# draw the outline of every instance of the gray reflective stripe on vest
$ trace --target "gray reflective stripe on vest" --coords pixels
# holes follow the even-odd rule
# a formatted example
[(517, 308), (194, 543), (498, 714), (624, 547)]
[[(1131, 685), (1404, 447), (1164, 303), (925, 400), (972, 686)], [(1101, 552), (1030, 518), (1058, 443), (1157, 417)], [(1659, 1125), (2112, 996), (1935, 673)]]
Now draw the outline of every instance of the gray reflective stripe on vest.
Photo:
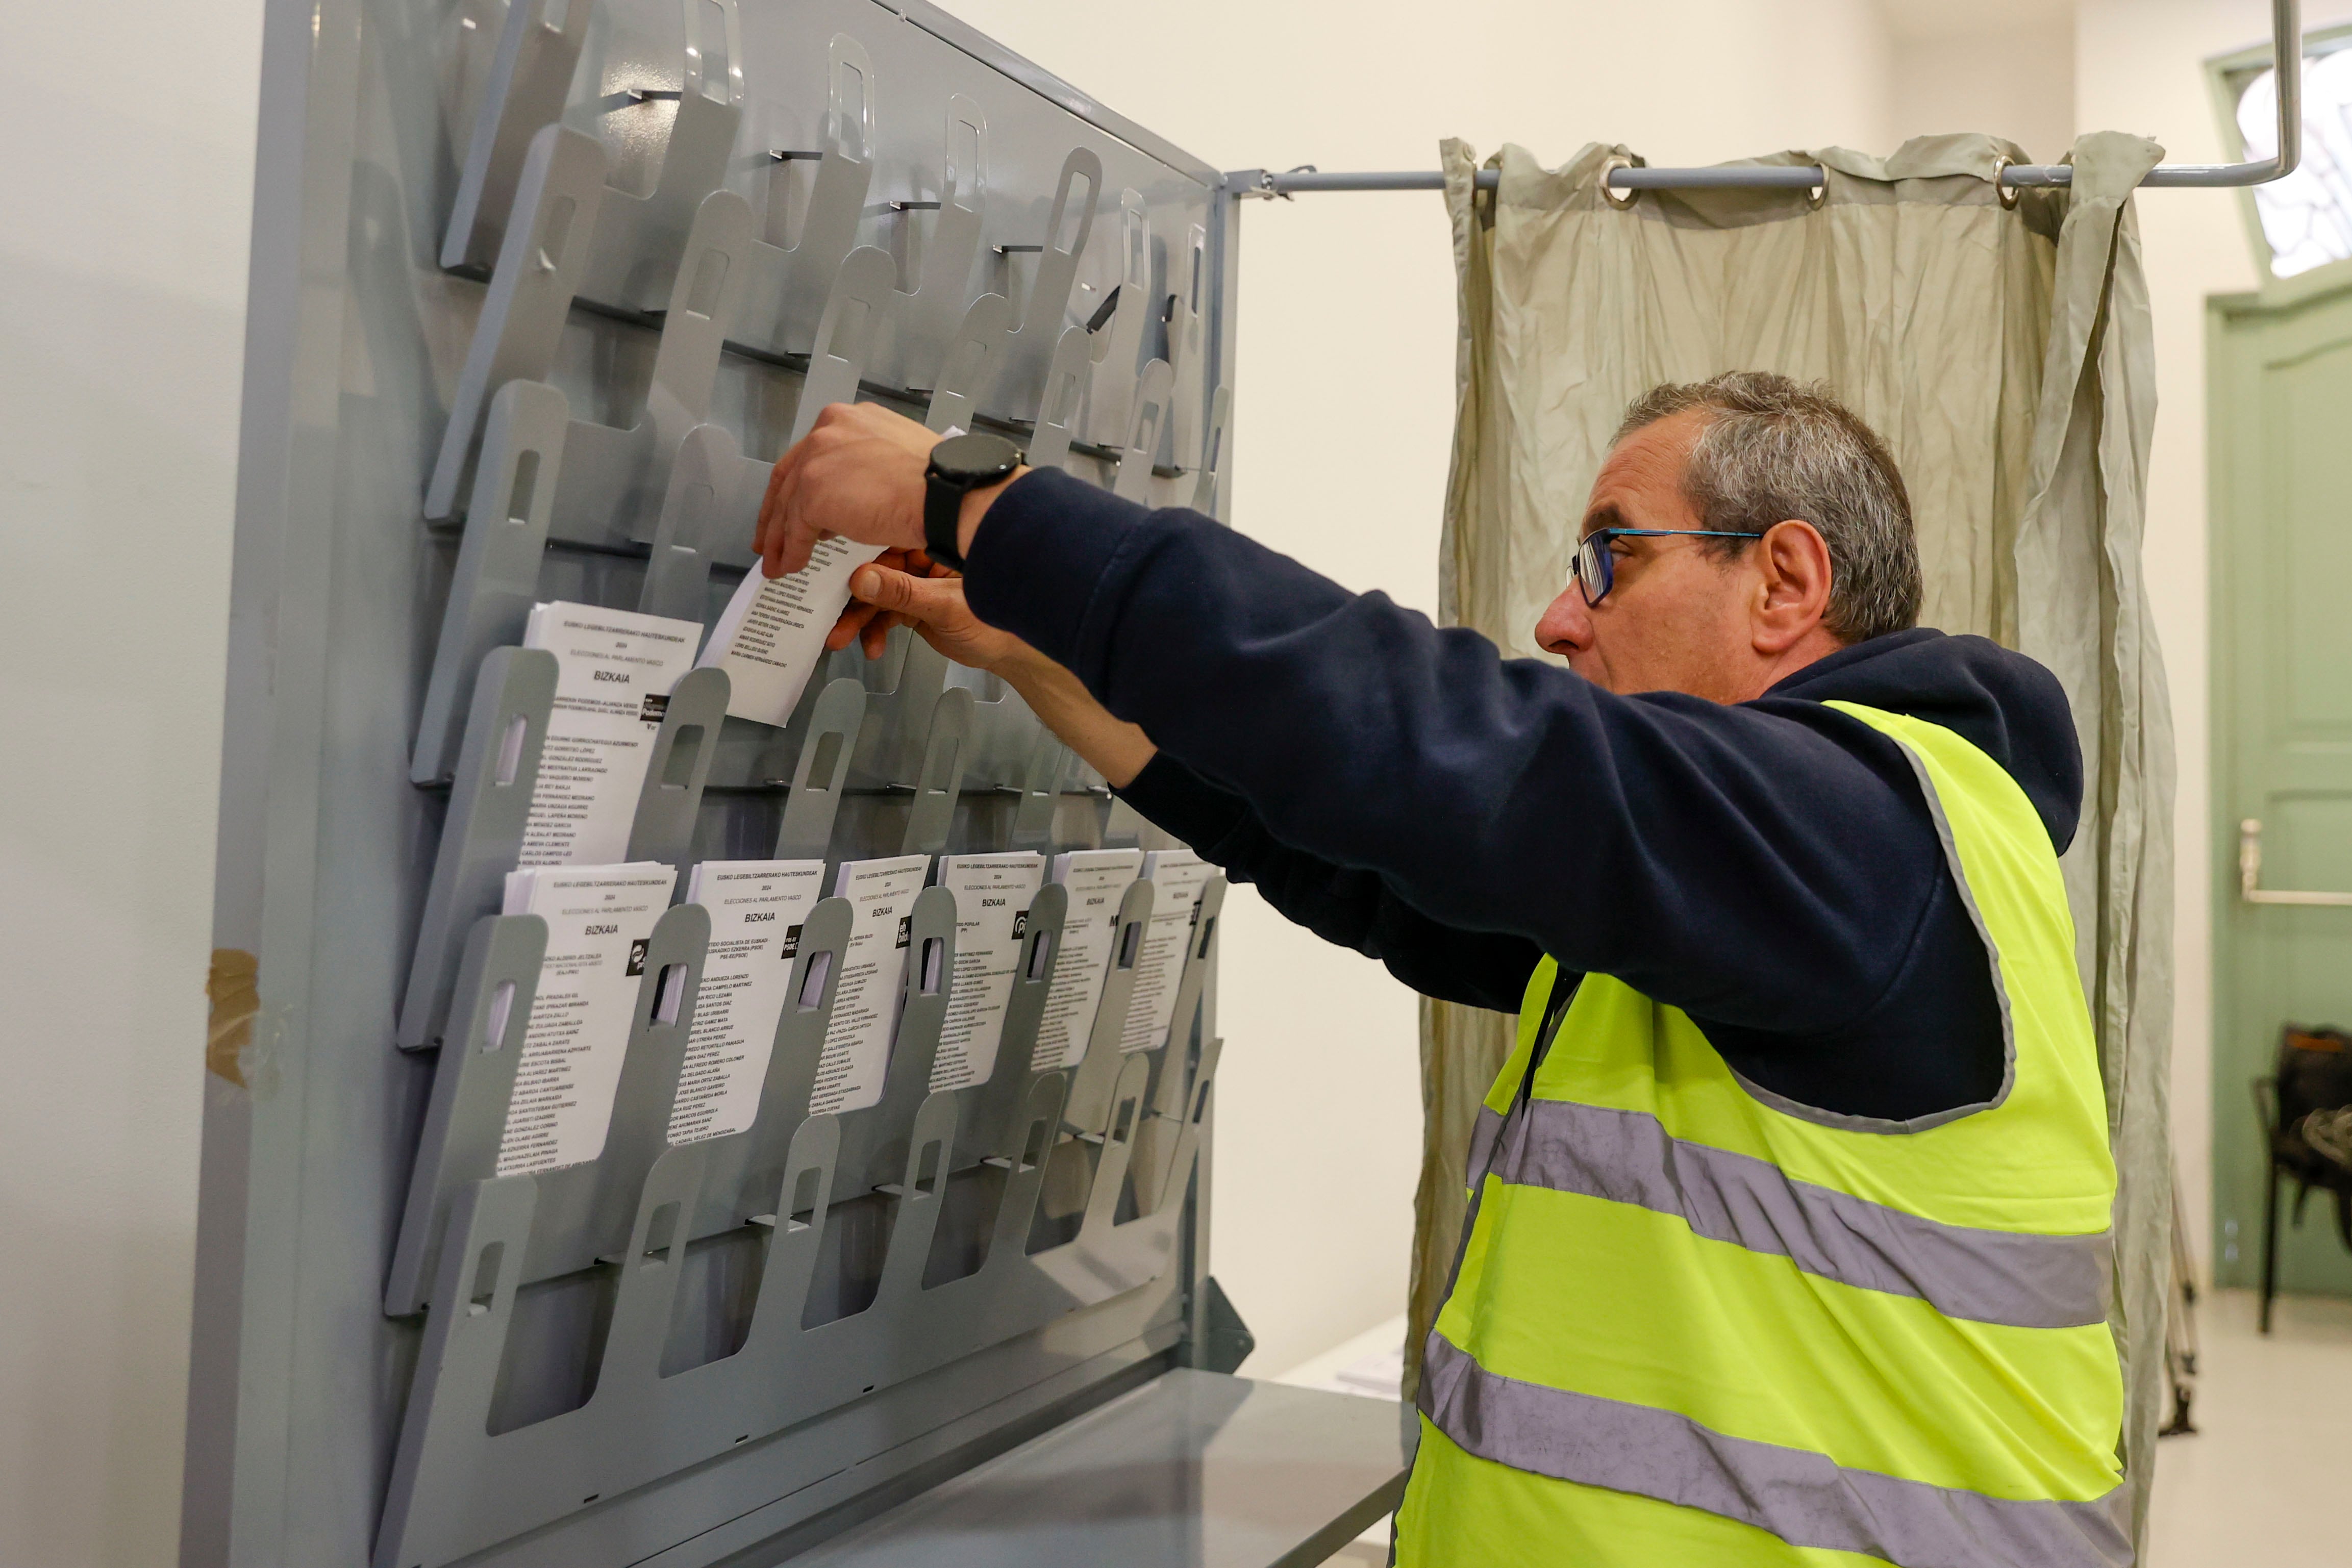
[(1458, 1446), (1475, 1456), (1546, 1477), (1657, 1499), (1748, 1523), (1791, 1545), (1860, 1553), (1914, 1568), (2127, 1568), (2133, 1560), (2124, 1488), (2091, 1503), (2004, 1500), (1841, 1467), (1819, 1453), (1726, 1436), (1673, 1412), (1534, 1385), (1489, 1372), (1434, 1332), (1427, 1340), (1419, 1402), (1423, 1412)]
[(2063, 1328), (2105, 1323), (2112, 1242), (2107, 1232), (2071, 1236), (2035, 1235), (1948, 1226), (1795, 1178), (1765, 1160), (1675, 1138), (1649, 1113), (1558, 1101), (1533, 1100), (1504, 1123), (1491, 1173), (1503, 1181), (1612, 1200), (1681, 1218), (1701, 1237), (1787, 1258), (1809, 1274), (1863, 1289), (1923, 1299), (1948, 1318), (2028, 1328)]
[(1505, 1121), (1504, 1117), (1482, 1103), (1477, 1113), (1468, 1147), (1465, 1166), (1467, 1177), (1466, 1184), (1474, 1199), (1488, 1171)]

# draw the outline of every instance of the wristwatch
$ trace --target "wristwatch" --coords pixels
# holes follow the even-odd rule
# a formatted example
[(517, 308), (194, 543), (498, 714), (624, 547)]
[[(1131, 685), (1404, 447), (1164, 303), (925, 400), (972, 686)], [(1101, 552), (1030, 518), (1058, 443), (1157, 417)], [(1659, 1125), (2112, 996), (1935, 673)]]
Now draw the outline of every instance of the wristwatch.
[(1019, 468), (1024, 454), (1010, 441), (994, 434), (969, 434), (946, 438), (932, 447), (926, 475), (925, 530), (927, 552), (933, 560), (960, 570), (966, 564), (957, 545), (961, 505), (969, 492), (1005, 480)]

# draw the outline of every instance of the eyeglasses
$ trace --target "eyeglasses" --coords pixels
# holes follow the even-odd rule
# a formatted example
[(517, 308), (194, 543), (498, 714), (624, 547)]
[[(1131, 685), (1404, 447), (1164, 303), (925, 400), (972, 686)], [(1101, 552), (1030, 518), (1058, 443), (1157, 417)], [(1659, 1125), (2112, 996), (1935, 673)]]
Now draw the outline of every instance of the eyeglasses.
[(1756, 539), (1764, 537), (1760, 532), (1711, 530), (1623, 528), (1613, 528), (1596, 530), (1583, 537), (1571, 559), (1570, 577), (1578, 585), (1588, 607), (1597, 607), (1613, 588), (1613, 558), (1608, 547), (1614, 538), (1633, 537), (1694, 537)]

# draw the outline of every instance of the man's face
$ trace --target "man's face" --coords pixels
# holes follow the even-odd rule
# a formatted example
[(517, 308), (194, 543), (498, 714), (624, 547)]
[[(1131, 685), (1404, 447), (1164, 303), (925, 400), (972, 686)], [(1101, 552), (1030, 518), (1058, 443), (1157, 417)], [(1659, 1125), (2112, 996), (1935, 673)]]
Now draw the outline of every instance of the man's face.
[[(1573, 580), (1551, 603), (1535, 628), (1539, 646), (1566, 657), (1571, 670), (1601, 687), (1621, 694), (1670, 689), (1727, 703), (1750, 697), (1754, 655), (1749, 612), (1756, 581), (1738, 557), (1722, 560), (1709, 550), (1718, 541), (1685, 537), (1613, 539), (1613, 587), (1600, 605), (1589, 607)], [(1682, 489), (1685, 461), (1704, 424), (1704, 411), (1689, 410), (1640, 428), (1618, 442), (1594, 478), (1580, 536), (1607, 528), (1695, 529), (1707, 526)]]

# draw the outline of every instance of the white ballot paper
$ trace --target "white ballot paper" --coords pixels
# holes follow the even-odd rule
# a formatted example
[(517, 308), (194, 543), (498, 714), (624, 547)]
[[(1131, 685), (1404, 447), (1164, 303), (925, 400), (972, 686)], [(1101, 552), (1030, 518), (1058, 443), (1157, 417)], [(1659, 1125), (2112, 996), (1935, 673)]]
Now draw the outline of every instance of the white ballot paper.
[(881, 549), (835, 537), (816, 544), (808, 567), (786, 577), (769, 579), (756, 564), (740, 585), (714, 627), (697, 664), (725, 668), (731, 680), (729, 715), (779, 727), (784, 726), (824, 653), (824, 642), (849, 601), (848, 580), (856, 569), (879, 556)]
[(1140, 944), (1128, 1017), (1120, 1043), (1122, 1052), (1151, 1049), (1165, 1043), (1171, 1025), (1174, 1005), (1202, 890), (1216, 869), (1190, 850), (1152, 851), (1144, 856), (1142, 875), (1155, 886), (1152, 911)]
[(1066, 885), (1068, 905), (1054, 976), (1032, 1058), (1032, 1071), (1042, 1071), (1075, 1067), (1084, 1056), (1113, 955), (1119, 907), (1129, 886), (1137, 879), (1144, 858), (1138, 849), (1073, 851), (1055, 856), (1051, 878)]
[(560, 664), (557, 686), (518, 862), (521, 867), (610, 863), (625, 854), (650, 756), (671, 689), (690, 664), (701, 627), (692, 622), (556, 601), (533, 606), (523, 645), (554, 652)]
[(549, 1170), (595, 1159), (604, 1145), (654, 925), (668, 906), (676, 873), (661, 862), (614, 865), (525, 869), (507, 875), (503, 913), (538, 915), (548, 925), (548, 941), (495, 1167), (499, 1176)]
[(854, 904), (852, 935), (840, 960), (843, 966), (811, 1099), (811, 1115), (861, 1109), (877, 1103), (883, 1090), (908, 953), (912, 906), (926, 883), (929, 857), (919, 854), (841, 863), (834, 892)]
[(1029, 906), (1044, 878), (1045, 858), (1034, 852), (940, 856), (937, 882), (955, 894), (959, 909), (950, 998), (929, 1084), (931, 1092), (956, 1089), (986, 1080), (993, 1071), (1020, 958)]
[(713, 927), (667, 1137), (671, 1144), (682, 1144), (744, 1132), (756, 1119), (778, 1021), (786, 1001), (803, 923), (823, 892), (823, 861), (706, 861), (692, 867), (686, 900), (704, 905)]

